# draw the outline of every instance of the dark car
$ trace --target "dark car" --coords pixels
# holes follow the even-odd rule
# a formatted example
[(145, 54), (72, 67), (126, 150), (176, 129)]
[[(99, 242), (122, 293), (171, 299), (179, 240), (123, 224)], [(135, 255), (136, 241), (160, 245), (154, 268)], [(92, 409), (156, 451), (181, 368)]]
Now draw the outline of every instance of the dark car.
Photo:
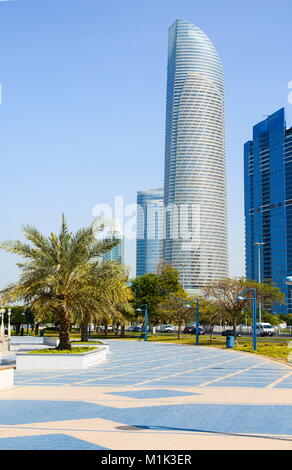
[(135, 326), (132, 331), (135, 332), (140, 332), (144, 331), (144, 327), (139, 326)]
[(192, 332), (193, 327), (191, 326), (186, 326), (184, 329), (183, 333), (186, 334), (191, 334)]
[[(233, 330), (229, 329), (228, 329), (224, 331), (222, 331), (222, 336), (234, 336), (234, 334)], [(236, 337), (241, 337), (241, 333), (237, 332), (236, 333)]]
[[(196, 334), (196, 327), (192, 326), (186, 326), (184, 330), (184, 334)], [(199, 327), (199, 332), (198, 330), (199, 335), (204, 335), (205, 333), (204, 329), (201, 327)]]

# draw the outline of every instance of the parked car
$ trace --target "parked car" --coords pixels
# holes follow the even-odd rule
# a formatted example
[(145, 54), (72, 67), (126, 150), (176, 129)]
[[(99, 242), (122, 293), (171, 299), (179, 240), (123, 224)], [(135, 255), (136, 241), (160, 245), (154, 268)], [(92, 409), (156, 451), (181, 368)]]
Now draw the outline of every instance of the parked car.
[[(205, 333), (204, 329), (201, 327), (199, 327), (198, 330), (198, 334), (200, 335), (204, 335)], [(195, 336), (196, 332), (196, 327), (193, 327), (191, 333), (192, 334), (194, 334)]]
[[(196, 334), (196, 327), (194, 326), (186, 326), (184, 329), (183, 333), (186, 334)], [(199, 327), (199, 335), (204, 335), (205, 333), (204, 329), (201, 327)]]
[[(234, 333), (232, 329), (229, 329), (222, 331), (222, 336), (234, 336)], [(236, 333), (236, 337), (241, 337), (241, 333), (237, 332)]]
[(140, 326), (134, 326), (132, 331), (135, 332), (142, 332), (144, 331), (144, 327)]
[(271, 324), (267, 323), (257, 323), (256, 326), (256, 334), (262, 336), (273, 336), (275, 333), (274, 327)]
[(186, 334), (191, 334), (193, 327), (191, 326), (185, 326), (183, 333)]
[(172, 326), (170, 325), (162, 325), (160, 328), (161, 333), (172, 333), (174, 331)]

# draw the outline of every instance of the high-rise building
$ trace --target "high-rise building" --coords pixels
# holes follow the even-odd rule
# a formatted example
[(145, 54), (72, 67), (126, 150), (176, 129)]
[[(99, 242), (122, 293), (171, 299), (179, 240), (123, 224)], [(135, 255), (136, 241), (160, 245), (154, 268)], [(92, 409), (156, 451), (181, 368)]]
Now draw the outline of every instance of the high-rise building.
[(228, 254), (226, 196), (225, 140), (224, 117), (224, 84), (221, 60), (212, 42), (199, 28), (185, 21), (178, 20), (169, 28), (167, 90), (166, 117), (165, 177), (164, 186), (166, 213), (166, 238), (164, 244), (164, 260), (180, 270), (182, 284), (188, 290), (198, 290), (212, 280), (228, 277)]
[[(261, 281), (270, 280), (275, 283), (286, 296), (287, 305), (275, 305), (271, 308), (273, 313), (292, 313), (292, 304), (291, 300), (292, 286), (287, 287), (284, 280), (288, 275), (292, 275), (292, 128), (286, 130), (285, 113), (284, 109), (281, 109), (253, 127), (253, 140), (246, 143), (244, 149), (245, 181), (245, 214), (246, 236), (246, 274), (247, 278), (258, 281), (260, 276)], [(260, 257), (257, 255), (260, 245)]]
[(137, 195), (137, 240), (136, 245), (137, 249), (136, 256), (136, 275), (139, 276), (148, 273), (156, 273), (159, 262), (162, 258), (163, 236), (164, 204), (163, 189), (155, 189), (147, 191), (139, 191)]

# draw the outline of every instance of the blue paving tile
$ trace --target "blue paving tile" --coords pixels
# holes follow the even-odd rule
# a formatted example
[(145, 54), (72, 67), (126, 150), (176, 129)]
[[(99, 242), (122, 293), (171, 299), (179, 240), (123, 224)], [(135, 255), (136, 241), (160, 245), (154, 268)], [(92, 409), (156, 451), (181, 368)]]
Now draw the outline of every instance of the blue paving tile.
[(121, 408), (108, 407), (84, 402), (9, 401), (0, 401), (0, 424), (11, 425), (42, 422), (63, 421), (77, 419), (99, 418), (125, 424), (149, 429), (174, 430), (217, 433), (250, 433), (265, 434), (292, 435), (292, 406), (286, 405), (254, 405), (222, 404), (190, 404)]
[(23, 436), (19, 437), (7, 438), (0, 439), (0, 450), (109, 450), (105, 448), (80, 439), (75, 438), (64, 434), (48, 434), (50, 435), (45, 435)]

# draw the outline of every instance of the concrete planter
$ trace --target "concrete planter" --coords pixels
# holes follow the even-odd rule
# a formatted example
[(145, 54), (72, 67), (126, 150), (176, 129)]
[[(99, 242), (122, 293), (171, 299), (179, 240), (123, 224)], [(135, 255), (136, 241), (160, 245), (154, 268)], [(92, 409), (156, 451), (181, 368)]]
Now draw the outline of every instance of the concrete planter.
[(16, 366), (17, 370), (51, 370), (78, 369), (76, 370), (84, 369), (106, 360), (107, 350), (104, 346), (96, 349), (95, 350), (83, 353), (65, 354), (30, 354), (27, 352), (20, 352), (16, 354)]
[(44, 345), (56, 347), (58, 346), (60, 341), (59, 338), (55, 337), (46, 336), (48, 337), (43, 337), (43, 342), (42, 344)]
[(12, 388), (14, 384), (14, 367), (8, 366), (0, 366), (0, 390), (3, 389)]

